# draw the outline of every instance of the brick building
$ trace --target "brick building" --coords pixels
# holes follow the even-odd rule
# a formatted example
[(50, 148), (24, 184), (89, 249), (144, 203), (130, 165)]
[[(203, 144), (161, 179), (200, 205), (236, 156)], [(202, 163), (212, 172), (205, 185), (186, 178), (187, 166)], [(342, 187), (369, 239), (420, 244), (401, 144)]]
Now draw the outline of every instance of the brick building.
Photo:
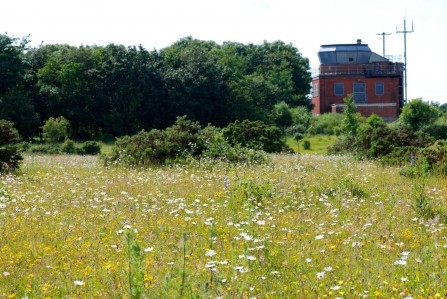
[(358, 110), (365, 118), (374, 113), (381, 117), (386, 121), (392, 121), (398, 118), (403, 104), (403, 72), (404, 64), (399, 62), (393, 62), (371, 51), (367, 44), (362, 44), (361, 40), (357, 40), (357, 44), (346, 44), (322, 45), (318, 53), (320, 64), (318, 71), (312, 78), (312, 101), (314, 105), (313, 114), (318, 115), (329, 112), (336, 113), (342, 113), (344, 108), (343, 98), (352, 93)]

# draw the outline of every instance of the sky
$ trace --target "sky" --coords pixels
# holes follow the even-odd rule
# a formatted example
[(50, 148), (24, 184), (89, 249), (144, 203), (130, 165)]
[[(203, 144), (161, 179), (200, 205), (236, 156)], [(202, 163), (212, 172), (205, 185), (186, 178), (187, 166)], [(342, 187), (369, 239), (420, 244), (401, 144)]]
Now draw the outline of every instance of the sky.
[(226, 41), (258, 44), (280, 40), (297, 48), (301, 55), (309, 59), (311, 68), (318, 68), (319, 64), (317, 53), (321, 45), (353, 43), (360, 39), (378, 54), (383, 55), (383, 35), (376, 35), (384, 32), (392, 35), (385, 35), (385, 55), (400, 55), (404, 63), (404, 34), (395, 31), (404, 31), (404, 17), (406, 21), (406, 31), (412, 31), (412, 22), (414, 32), (406, 34), (408, 100), (421, 97), (425, 101), (447, 103), (447, 94), (442, 87), (447, 81), (447, 62), (446, 58), (447, 36), (447, 0), (241, 0), (55, 0), (0, 0), (0, 32), (19, 38), (30, 34), (31, 46), (36, 47), (41, 44), (104, 45), (111, 43), (133, 46), (141, 45), (149, 50), (166, 48), (182, 38), (189, 36), (202, 40), (211, 40), (221, 44)]

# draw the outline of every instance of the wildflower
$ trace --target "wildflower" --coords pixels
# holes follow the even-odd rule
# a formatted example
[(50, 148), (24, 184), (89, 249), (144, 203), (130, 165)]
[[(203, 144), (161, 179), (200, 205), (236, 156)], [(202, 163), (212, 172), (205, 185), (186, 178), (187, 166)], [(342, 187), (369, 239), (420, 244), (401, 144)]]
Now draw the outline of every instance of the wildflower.
[(410, 252), (405, 252), (405, 251), (401, 253), (402, 257), (402, 259), (407, 259)]
[(309, 263), (313, 260), (310, 258), (306, 258), (306, 262)]
[(205, 257), (206, 256), (210, 257), (216, 255), (216, 251), (211, 249), (209, 250), (205, 253)]
[(337, 286), (333, 286), (329, 289), (336, 291), (334, 290), (339, 290), (341, 287), (341, 285), (335, 285)]
[(84, 281), (80, 280), (75, 280), (74, 283), (76, 286), (81, 286), (85, 284)]
[(10, 272), (6, 271), (2, 273), (3, 277), (4, 275), (5, 277), (10, 275)]
[(405, 260), (398, 260), (394, 262), (394, 265), (406, 265), (407, 263), (407, 261)]
[(408, 281), (408, 278), (407, 277), (403, 277), (402, 276), (401, 281), (404, 282)]
[(320, 240), (324, 238), (324, 235), (317, 235), (315, 238), (315, 240)]
[(333, 268), (330, 266), (326, 267), (324, 269), (325, 272), (329, 272), (333, 271)]
[(147, 252), (149, 252), (153, 250), (155, 248), (151, 247), (148, 247), (142, 251)]
[(325, 272), (323, 271), (321, 272), (317, 272), (316, 276), (317, 276), (318, 279), (320, 279), (324, 278), (325, 274)]
[(252, 256), (247, 256), (246, 258), (249, 260), (253, 261), (256, 260), (256, 257)]

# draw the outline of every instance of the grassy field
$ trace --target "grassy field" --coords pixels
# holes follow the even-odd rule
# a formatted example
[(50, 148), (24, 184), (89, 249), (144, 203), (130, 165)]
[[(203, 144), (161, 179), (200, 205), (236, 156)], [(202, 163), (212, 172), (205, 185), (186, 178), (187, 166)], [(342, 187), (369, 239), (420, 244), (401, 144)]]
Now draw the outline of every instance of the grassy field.
[(238, 166), (207, 162), (144, 169), (103, 168), (95, 157), (75, 156), (27, 156), (19, 175), (1, 176), (0, 191), (0, 298), (343, 298), (439, 298), (447, 296), (447, 246), (444, 216), (425, 220), (413, 205), (419, 199), (424, 198), (434, 210), (446, 210), (447, 179), (429, 177), (423, 182), (399, 176), (395, 168), (383, 168), (367, 162), (353, 162), (346, 158), (303, 154), (298, 161), (296, 155), (273, 155), (270, 165)]
[[(327, 148), (335, 143), (338, 137), (337, 136), (319, 135), (307, 137), (300, 141), (299, 150), (298, 147), (298, 142), (291, 137), (286, 140), (286, 143), (296, 152), (307, 154), (313, 154), (322, 155), (327, 154)], [(311, 143), (311, 147), (308, 151), (303, 148), (303, 143), (306, 139)]]

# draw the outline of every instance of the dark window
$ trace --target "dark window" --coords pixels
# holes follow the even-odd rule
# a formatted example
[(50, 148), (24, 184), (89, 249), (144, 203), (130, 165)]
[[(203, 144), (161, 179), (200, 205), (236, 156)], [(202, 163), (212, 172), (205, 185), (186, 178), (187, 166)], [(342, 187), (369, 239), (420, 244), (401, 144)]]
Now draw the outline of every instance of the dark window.
[(378, 95), (384, 95), (384, 83), (382, 82), (376, 82), (375, 85), (375, 94)]
[(364, 83), (354, 83), (353, 86), (353, 90), (354, 102), (357, 103), (365, 103), (367, 102), (366, 95), (366, 84)]
[(344, 94), (344, 84), (342, 83), (335, 83), (334, 86), (334, 95), (339, 96), (343, 96)]
[(354, 59), (353, 58), (349, 58), (349, 60), (351, 63)]

